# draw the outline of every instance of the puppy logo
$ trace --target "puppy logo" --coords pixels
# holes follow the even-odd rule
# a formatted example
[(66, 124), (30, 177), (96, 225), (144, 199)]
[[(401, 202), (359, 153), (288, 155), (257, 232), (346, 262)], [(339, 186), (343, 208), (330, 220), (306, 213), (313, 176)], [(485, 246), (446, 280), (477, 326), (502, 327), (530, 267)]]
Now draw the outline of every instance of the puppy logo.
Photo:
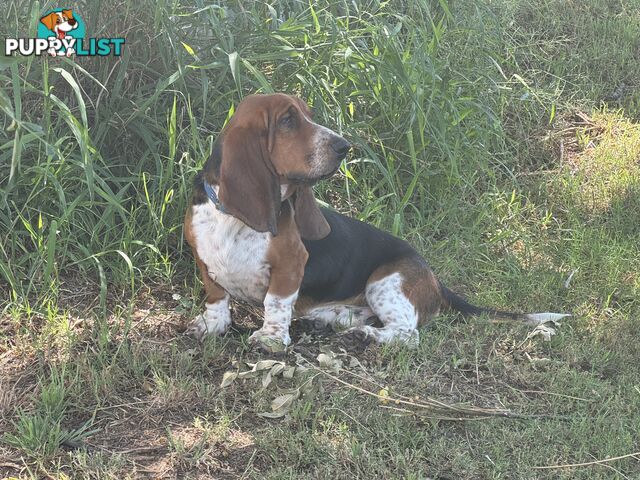
[(120, 37), (110, 38), (96, 38), (87, 36), (84, 23), (78, 13), (68, 8), (56, 8), (41, 17), (38, 23), (38, 38), (4, 38), (4, 52), (5, 56), (21, 55), (25, 57), (30, 55), (60, 57), (64, 56), (89, 57), (105, 57), (111, 55), (119, 58), (125, 43), (125, 39)]
[[(75, 53), (75, 49), (71, 46), (69, 42), (64, 42), (68, 37), (72, 37), (71, 31), (76, 29), (80, 26), (79, 21), (74, 18), (72, 9), (64, 9), (60, 11), (53, 11), (41, 18), (40, 21), (47, 29), (55, 34), (56, 39), (60, 40), (61, 43), (65, 45), (63, 48), (66, 52), (66, 56), (69, 57)], [(52, 56), (62, 55), (65, 53), (60, 53), (62, 49), (57, 50), (53, 45), (48, 49), (48, 53)]]
[(58, 57), (62, 56), (71, 57), (95, 56), (100, 57), (121, 55), (125, 42), (125, 38), (95, 38), (87, 36), (84, 22), (75, 10), (65, 8), (57, 8), (49, 11), (41, 17), (38, 23), (37, 38), (5, 38), (5, 45), (4, 52), (5, 56), (19, 55), (24, 56), (49, 56)]

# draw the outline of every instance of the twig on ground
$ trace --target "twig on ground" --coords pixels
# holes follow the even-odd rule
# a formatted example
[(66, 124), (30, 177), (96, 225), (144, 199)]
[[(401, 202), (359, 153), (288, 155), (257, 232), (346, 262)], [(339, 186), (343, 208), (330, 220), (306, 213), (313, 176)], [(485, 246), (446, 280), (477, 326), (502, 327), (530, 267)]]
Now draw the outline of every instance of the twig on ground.
[(606, 463), (607, 462), (615, 461), (631, 457), (635, 457), (640, 456), (640, 451), (637, 452), (620, 456), (607, 458), (606, 459), (596, 460), (588, 462), (569, 464), (554, 465), (542, 466), (536, 466), (532, 468), (536, 469), (550, 469), (569, 468), (587, 466)]
[(423, 403), (384, 396), (370, 391), (341, 379), (317, 367), (307, 360), (303, 359), (309, 364), (311, 368), (321, 373), (335, 381), (347, 387), (378, 399), (386, 403), (394, 403), (398, 405), (404, 405), (438, 412), (443, 411), (460, 415), (460, 417), (446, 417), (451, 420), (465, 420), (465, 417), (492, 417), (515, 418), (528, 418), (528, 416), (513, 413), (507, 410), (488, 409), (477, 407), (463, 407), (447, 404), (437, 400), (429, 398)]
[(555, 396), (572, 399), (586, 402), (590, 402), (591, 400), (564, 394), (557, 393), (537, 390), (516, 390), (522, 393), (529, 393), (542, 394)]

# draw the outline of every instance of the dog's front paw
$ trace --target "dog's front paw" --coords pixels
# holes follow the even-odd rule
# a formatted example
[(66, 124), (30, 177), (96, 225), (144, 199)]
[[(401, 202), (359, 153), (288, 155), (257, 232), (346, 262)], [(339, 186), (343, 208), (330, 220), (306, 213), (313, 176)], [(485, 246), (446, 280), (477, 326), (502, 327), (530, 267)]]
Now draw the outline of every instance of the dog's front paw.
[(229, 328), (231, 324), (231, 317), (226, 303), (220, 301), (220, 305), (216, 304), (207, 304), (207, 308), (204, 312), (193, 319), (186, 331), (187, 334), (199, 340), (211, 335), (218, 336), (223, 335)]
[(214, 336), (221, 336), (226, 332), (231, 324), (231, 321), (222, 321), (208, 318), (205, 314), (201, 314), (193, 319), (186, 331), (187, 334), (199, 340), (203, 340), (207, 336), (213, 335)]
[(68, 48), (66, 52), (66, 56), (69, 57), (71, 57), (74, 53), (75, 55), (75, 50), (72, 48)]
[(187, 334), (199, 340), (203, 340), (207, 336), (211, 335), (218, 336), (223, 335), (227, 330), (229, 325), (222, 322), (208, 320), (205, 314), (200, 314), (191, 321), (186, 331)]
[(288, 329), (280, 328), (267, 328), (263, 327), (253, 333), (249, 338), (252, 347), (261, 350), (266, 353), (274, 354), (281, 354), (285, 352), (287, 347), (291, 342)]

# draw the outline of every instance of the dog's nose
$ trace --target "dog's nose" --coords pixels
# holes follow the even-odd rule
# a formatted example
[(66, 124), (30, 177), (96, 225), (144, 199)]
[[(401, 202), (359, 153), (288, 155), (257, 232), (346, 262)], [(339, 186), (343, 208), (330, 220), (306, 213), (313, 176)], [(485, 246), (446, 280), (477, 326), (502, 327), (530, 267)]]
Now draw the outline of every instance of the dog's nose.
[(341, 137), (338, 137), (330, 143), (331, 147), (335, 152), (341, 161), (346, 155), (351, 147), (351, 145), (348, 141)]
[(70, 26), (74, 26), (76, 24), (76, 20), (72, 18), (68, 20), (68, 22)]

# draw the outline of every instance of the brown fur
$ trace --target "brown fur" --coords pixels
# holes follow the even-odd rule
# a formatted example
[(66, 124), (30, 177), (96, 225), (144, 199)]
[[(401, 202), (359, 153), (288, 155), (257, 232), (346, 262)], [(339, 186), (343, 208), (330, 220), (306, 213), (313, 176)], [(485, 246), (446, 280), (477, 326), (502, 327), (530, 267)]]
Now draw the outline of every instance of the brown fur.
[(274, 237), (270, 243), (267, 253), (267, 260), (271, 267), (271, 273), (268, 292), (281, 297), (287, 297), (298, 291), (304, 274), (304, 267), (308, 258), (308, 254), (301, 240), (300, 235), (293, 217), (289, 202), (285, 202), (278, 222), (278, 236)]
[(295, 220), (300, 234), (304, 239), (311, 240), (321, 239), (327, 236), (330, 232), (330, 228), (326, 220), (319, 209), (311, 187), (301, 187), (297, 189), (295, 196)]
[(270, 231), (274, 236), (277, 232), (277, 217), (281, 202), (280, 193), (280, 182), (269, 160), (269, 154), (265, 135), (259, 130), (240, 126), (236, 124), (226, 129), (223, 134), (222, 157), (218, 182), (220, 187), (218, 195), (225, 209), (231, 214), (258, 231)]

